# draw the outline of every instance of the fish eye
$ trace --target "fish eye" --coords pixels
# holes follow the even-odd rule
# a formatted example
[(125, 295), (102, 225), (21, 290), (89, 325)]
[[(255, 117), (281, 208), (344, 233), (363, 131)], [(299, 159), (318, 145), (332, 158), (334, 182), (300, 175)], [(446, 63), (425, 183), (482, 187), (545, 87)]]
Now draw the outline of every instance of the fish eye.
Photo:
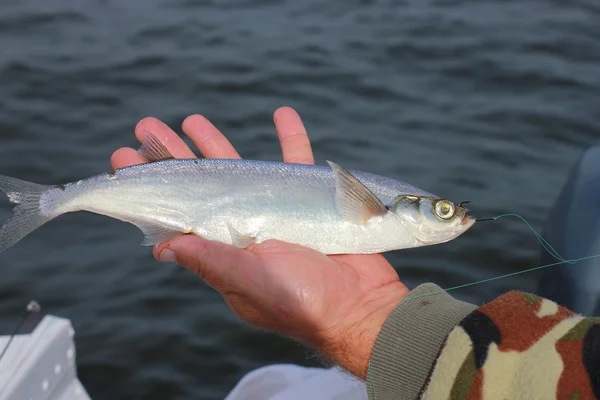
[(438, 200), (435, 204), (435, 214), (440, 218), (446, 220), (451, 219), (454, 215), (456, 210), (454, 205), (452, 202), (445, 200)]

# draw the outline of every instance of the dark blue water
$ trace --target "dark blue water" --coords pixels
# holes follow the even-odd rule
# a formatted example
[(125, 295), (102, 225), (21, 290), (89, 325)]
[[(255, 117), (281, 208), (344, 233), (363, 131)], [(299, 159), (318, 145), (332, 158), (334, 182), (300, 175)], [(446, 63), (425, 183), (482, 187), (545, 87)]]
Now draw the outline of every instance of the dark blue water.
[[(600, 7), (595, 0), (560, 1), (349, 1), (290, 0), (180, 1), (4, 0), (0, 5), (0, 173), (42, 183), (64, 183), (108, 170), (110, 153), (121, 146), (137, 146), (132, 130), (139, 119), (152, 114), (179, 131), (182, 120), (191, 113), (202, 113), (218, 126), (246, 158), (276, 160), (281, 158), (272, 122), (272, 112), (281, 105), (292, 105), (305, 120), (319, 164), (329, 158), (347, 167), (395, 177), (456, 201), (468, 200), (481, 217), (510, 211), (521, 213), (539, 230), (572, 164), (583, 149), (600, 139)], [(318, 365), (311, 352), (293, 343), (249, 328), (229, 311), (220, 296), (183, 268), (155, 263), (135, 227), (100, 216), (78, 213), (58, 218), (0, 256), (0, 331), (9, 332), (29, 299), (39, 300), (45, 312), (70, 318), (75, 326), (80, 378), (94, 399), (221, 399), (245, 372), (268, 363), (283, 362)], [(410, 287), (429, 280), (447, 287), (536, 266), (540, 247), (524, 225), (517, 219), (479, 225), (457, 240), (441, 246), (393, 253), (387, 255)], [(481, 304), (512, 288), (533, 290), (537, 275), (532, 273), (456, 291), (455, 296)], [(3, 200), (0, 219), (10, 216), (8, 202)]]

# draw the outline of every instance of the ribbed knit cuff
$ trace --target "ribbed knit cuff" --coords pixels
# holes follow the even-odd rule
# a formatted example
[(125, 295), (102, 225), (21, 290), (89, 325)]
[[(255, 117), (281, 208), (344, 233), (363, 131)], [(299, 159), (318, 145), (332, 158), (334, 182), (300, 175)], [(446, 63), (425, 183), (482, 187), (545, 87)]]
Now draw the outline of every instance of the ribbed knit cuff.
[[(366, 384), (369, 400), (413, 400), (418, 399), (446, 338), (454, 327), (477, 307), (471, 304), (456, 300), (435, 284), (427, 283), (419, 286), (411, 291), (392, 312), (382, 327), (373, 349), (366, 378)], [(437, 294), (423, 296), (433, 292)]]

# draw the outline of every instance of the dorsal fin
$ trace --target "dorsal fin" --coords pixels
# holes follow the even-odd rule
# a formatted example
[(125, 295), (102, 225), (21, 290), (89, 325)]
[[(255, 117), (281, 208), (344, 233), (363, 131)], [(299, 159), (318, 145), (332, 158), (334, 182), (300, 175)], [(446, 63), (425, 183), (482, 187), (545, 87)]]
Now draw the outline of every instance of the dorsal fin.
[(353, 223), (363, 224), (371, 218), (375, 216), (380, 216), (386, 214), (388, 210), (378, 197), (373, 194), (373, 193), (348, 171), (331, 161), (327, 161), (334, 173), (336, 190), (335, 194), (336, 208), (343, 218)]
[(167, 148), (154, 134), (148, 131), (144, 131), (144, 138), (142, 141), (142, 145), (139, 151), (142, 156), (150, 162), (155, 162), (170, 159), (174, 159), (174, 157)]

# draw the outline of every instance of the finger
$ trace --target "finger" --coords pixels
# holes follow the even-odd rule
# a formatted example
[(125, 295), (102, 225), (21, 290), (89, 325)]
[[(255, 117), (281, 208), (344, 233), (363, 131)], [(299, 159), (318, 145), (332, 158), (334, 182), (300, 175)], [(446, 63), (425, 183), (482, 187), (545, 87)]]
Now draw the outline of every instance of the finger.
[(182, 125), (182, 129), (190, 138), (198, 148), (204, 157), (209, 158), (219, 158), (240, 159), (241, 157), (225, 136), (207, 119), (200, 115), (191, 115), (185, 119)]
[(239, 288), (247, 286), (250, 280), (254, 280), (252, 270), (258, 259), (256, 255), (246, 250), (214, 241), (210, 241), (195, 235), (185, 235), (158, 245), (153, 252), (156, 259), (160, 261), (171, 261), (185, 267), (199, 276), (210, 286), (223, 293), (237, 290)]
[(147, 162), (135, 149), (131, 148), (120, 148), (112, 154), (111, 159), (111, 165), (113, 169), (124, 168), (133, 165), (141, 164)]
[(175, 158), (197, 158), (192, 151), (183, 140), (176, 133), (160, 120), (152, 117), (147, 117), (142, 120), (136, 125), (135, 132), (136, 136), (140, 142), (144, 139), (146, 130), (153, 133), (169, 150)]
[(314, 158), (310, 142), (305, 128), (299, 116), (296, 111), (289, 107), (280, 107), (274, 114), (274, 120), (277, 132), (282, 149), (284, 161), (289, 163), (314, 164)]

